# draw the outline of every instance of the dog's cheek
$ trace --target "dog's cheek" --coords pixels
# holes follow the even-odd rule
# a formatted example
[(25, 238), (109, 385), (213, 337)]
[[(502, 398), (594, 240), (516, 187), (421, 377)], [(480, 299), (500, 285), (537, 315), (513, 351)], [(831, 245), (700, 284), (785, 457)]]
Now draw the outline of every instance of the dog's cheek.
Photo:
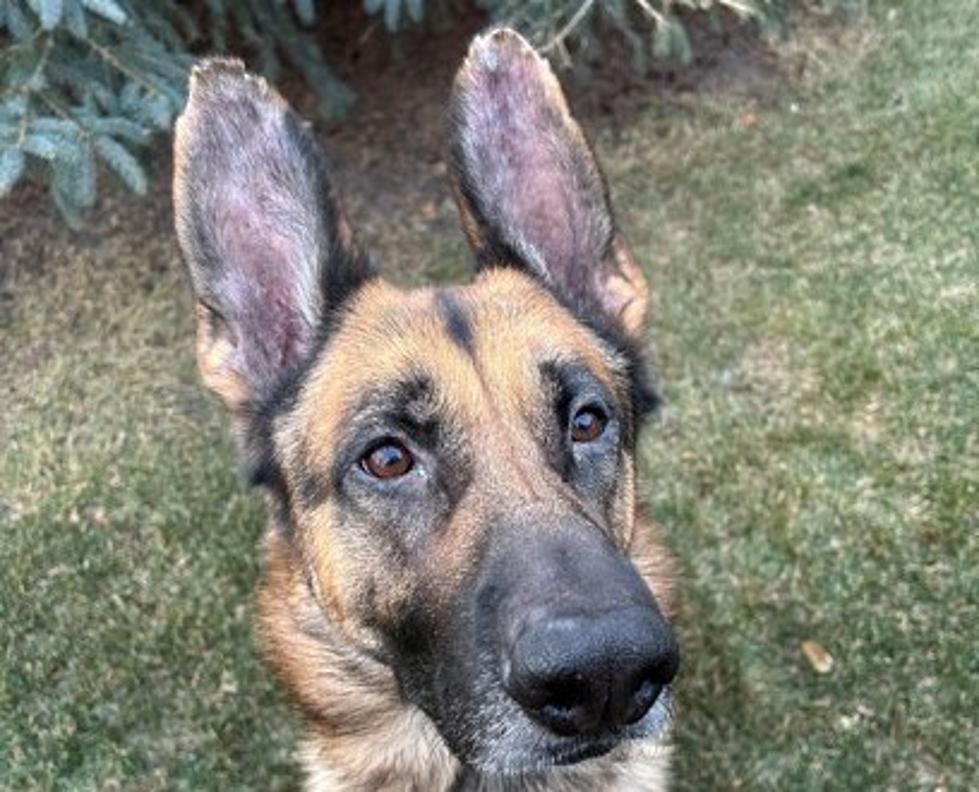
[(635, 529), (637, 498), (635, 483), (635, 461), (629, 453), (623, 452), (619, 457), (616, 473), (616, 479), (608, 501), (609, 519), (610, 524), (613, 528), (614, 537), (620, 549), (627, 552), (631, 544)]
[(611, 538), (622, 551), (627, 551), (633, 528), (635, 503), (634, 462), (630, 454), (624, 450), (594, 457), (579, 464), (574, 486), (585, 502), (594, 506), (601, 513), (594, 516), (604, 525)]
[(486, 697), (492, 680), (485, 679), (474, 637), (480, 632), (475, 622), (474, 579), (486, 520), (478, 520), (478, 509), (458, 503), (454, 509), (437, 496), (426, 499), (427, 507), (404, 503), (397, 509), (379, 499), (332, 499), (316, 509), (315, 519), (307, 519), (300, 535), (306, 544), (306, 555), (329, 617), (351, 641), (385, 660), (395, 670), (403, 697), (429, 714), (445, 735), (460, 746), (471, 737), (464, 726), (473, 719), (473, 705)]
[(395, 665), (402, 696), (427, 713), (457, 756), (467, 756), (476, 749), (492, 725), (483, 721), (485, 706), (491, 700), (493, 684), (488, 664), (481, 662), (481, 652), (475, 638), (480, 632), (474, 606), (466, 591), (456, 590), (451, 602), (446, 602), (444, 587), (438, 593), (422, 583), (407, 603), (393, 635), (398, 654)]
[(338, 499), (332, 499), (305, 516), (298, 539), (304, 544), (302, 553), (318, 596), (329, 618), (355, 643), (381, 652), (390, 644), (410, 603), (415, 598), (425, 562), (424, 548), (426, 535), (430, 534), (439, 509), (435, 501), (426, 509), (402, 509), (399, 514), (390, 505), (366, 502), (362, 499), (355, 503)]

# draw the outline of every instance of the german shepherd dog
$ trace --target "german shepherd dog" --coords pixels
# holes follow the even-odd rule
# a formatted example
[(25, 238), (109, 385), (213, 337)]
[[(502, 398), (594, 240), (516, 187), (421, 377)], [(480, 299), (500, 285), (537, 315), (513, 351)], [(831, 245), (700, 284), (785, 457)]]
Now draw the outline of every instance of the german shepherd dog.
[(670, 686), (678, 667), (678, 648), (669, 623), (673, 610), (671, 558), (638, 510), (635, 479), (636, 432), (656, 400), (638, 355), (647, 300), (646, 282), (614, 223), (604, 176), (548, 65), (518, 33), (498, 28), (476, 38), (454, 82), (450, 108), (453, 189), (478, 273), (465, 285), (404, 291), (382, 280), (343, 215), (314, 136), (274, 89), (232, 60), (208, 59), (193, 71), (188, 103), (176, 127), (174, 196), (177, 233), (196, 297), (197, 358), (204, 381), (229, 409), (248, 476), (267, 496), (271, 522), (264, 538), (259, 630), (269, 660), (306, 717), (302, 756), (310, 789), (373, 792), (380, 790), (662, 790), (668, 785)]

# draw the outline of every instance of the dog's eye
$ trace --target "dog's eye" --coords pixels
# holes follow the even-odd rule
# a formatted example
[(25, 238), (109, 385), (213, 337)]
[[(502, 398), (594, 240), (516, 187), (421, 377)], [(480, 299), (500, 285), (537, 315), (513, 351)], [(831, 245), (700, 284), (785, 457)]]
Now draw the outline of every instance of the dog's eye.
[(413, 458), (410, 452), (400, 441), (389, 438), (378, 444), (361, 459), (361, 466), (369, 474), (378, 479), (391, 479), (403, 476), (409, 472), (413, 465)]
[(593, 406), (586, 406), (577, 411), (571, 420), (570, 432), (572, 441), (579, 443), (588, 443), (597, 440), (604, 432), (607, 422), (607, 416), (600, 408)]

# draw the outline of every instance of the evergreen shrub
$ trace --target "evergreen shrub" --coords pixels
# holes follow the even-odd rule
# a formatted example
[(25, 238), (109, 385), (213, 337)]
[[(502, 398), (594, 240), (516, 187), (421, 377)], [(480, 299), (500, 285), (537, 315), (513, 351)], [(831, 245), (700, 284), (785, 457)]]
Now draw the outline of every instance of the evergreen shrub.
[[(352, 92), (331, 70), (310, 30), (316, 16), (315, 0), (199, 0), (190, 3), (173, 0), (0, 0), (0, 200), (22, 179), (33, 176), (46, 182), (55, 204), (69, 223), (77, 226), (96, 197), (97, 157), (131, 190), (142, 195), (148, 189), (148, 176), (138, 152), (169, 129), (184, 100), (187, 77), (196, 53), (244, 49), (253, 64), (274, 80), (284, 60), (316, 91), (322, 115), (341, 116), (353, 100)], [(572, 63), (575, 54), (587, 48), (595, 53), (610, 30), (628, 45), (638, 69), (651, 57), (660, 56), (689, 60), (692, 49), (682, 20), (690, 13), (726, 14), (773, 29), (782, 24), (792, 4), (823, 5), (852, 4), (856, 0), (473, 0), (491, 19), (516, 26), (562, 66)], [(464, 0), (362, 0), (366, 12), (378, 15), (390, 32), (464, 5)]]

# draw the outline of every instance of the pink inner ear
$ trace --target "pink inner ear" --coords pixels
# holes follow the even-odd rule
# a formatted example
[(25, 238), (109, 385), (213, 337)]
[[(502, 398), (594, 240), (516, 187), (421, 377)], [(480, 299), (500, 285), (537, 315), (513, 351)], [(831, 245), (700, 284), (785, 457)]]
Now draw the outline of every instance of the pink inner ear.
[(576, 124), (569, 115), (557, 82), (547, 67), (527, 46), (504, 40), (495, 44), (493, 34), (473, 54), (467, 82), (463, 84), (461, 142), (483, 220), (520, 253), (529, 265), (561, 284), (578, 286), (584, 282), (584, 272), (605, 253), (611, 234), (611, 219), (599, 170)]
[(215, 226), (217, 242), (225, 256), (226, 266), (221, 274), (220, 288), (226, 308), (241, 338), (248, 339), (247, 343), (238, 344), (244, 370), (250, 378), (269, 381), (282, 369), (296, 365), (305, 353), (311, 329), (300, 307), (300, 273), (296, 264), (301, 254), (297, 242), (270, 221), (274, 215), (258, 195), (245, 197), (237, 193), (239, 187), (230, 188), (218, 205)]
[(561, 163), (548, 130), (552, 125), (536, 99), (527, 75), (513, 71), (508, 80), (490, 78), (487, 82), (491, 105), (497, 110), (493, 117), (481, 119), (489, 122), (483, 133), (486, 139), (484, 160), (489, 184), (495, 190), (489, 195), (502, 207), (508, 207), (510, 214), (521, 220), (523, 236), (550, 263), (567, 261), (573, 257), (573, 219), (576, 213), (573, 193), (567, 189)]

